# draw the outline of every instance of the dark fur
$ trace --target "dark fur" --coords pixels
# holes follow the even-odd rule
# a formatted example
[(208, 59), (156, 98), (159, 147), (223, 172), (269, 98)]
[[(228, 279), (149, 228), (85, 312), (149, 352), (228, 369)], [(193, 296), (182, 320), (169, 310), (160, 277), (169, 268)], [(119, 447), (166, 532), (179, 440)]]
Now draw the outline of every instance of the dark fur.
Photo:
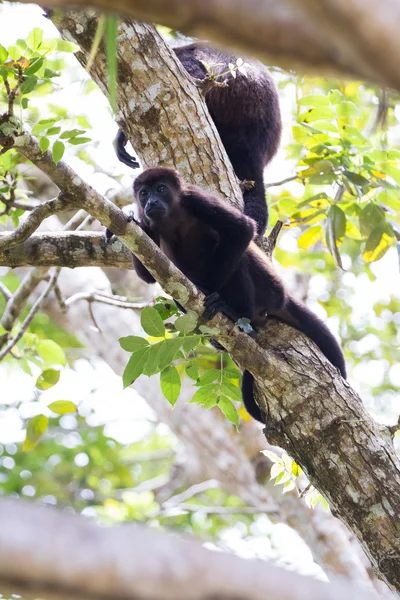
[[(263, 177), (264, 166), (272, 159), (278, 149), (282, 128), (278, 92), (266, 66), (255, 60), (245, 59), (250, 66), (246, 68), (247, 77), (237, 71), (235, 79), (228, 73), (220, 81), (227, 80), (228, 88), (214, 87), (205, 93), (206, 103), (236, 174), (241, 181), (255, 181), (254, 187), (243, 192), (245, 214), (256, 220), (258, 233), (262, 235), (265, 231), (268, 220), (268, 214)], [(222, 64), (211, 68), (217, 73), (226, 73), (229, 63), (236, 63), (237, 56), (214, 48), (204, 43), (195, 43), (174, 48), (175, 53), (187, 72), (196, 79), (203, 80), (207, 73), (202, 61)], [(120, 131), (117, 138), (117, 154), (120, 160), (132, 167), (138, 166), (138, 162), (125, 151), (126, 136)]]
[[(254, 221), (226, 202), (204, 192), (200, 188), (185, 183), (175, 170), (163, 168), (145, 170), (134, 182), (134, 191), (139, 207), (139, 224), (179, 269), (207, 295), (217, 292), (227, 310), (219, 308), (231, 318), (248, 317), (256, 328), (265, 324), (267, 314), (279, 318), (309, 336), (331, 362), (346, 377), (344, 357), (338, 344), (328, 328), (305, 306), (290, 296), (268, 258), (253, 242), (256, 227)], [(253, 376), (245, 370), (243, 377), (242, 391), (245, 407), (252, 417), (260, 421), (265, 422), (253, 395)], [(137, 273), (145, 282), (152, 283), (156, 280), (134, 255), (134, 265)], [(159, 212), (149, 216), (146, 212), (150, 206), (158, 208)], [(141, 191), (144, 187), (150, 191), (147, 200), (141, 197)], [(157, 191), (161, 183), (167, 188), (162, 194)]]

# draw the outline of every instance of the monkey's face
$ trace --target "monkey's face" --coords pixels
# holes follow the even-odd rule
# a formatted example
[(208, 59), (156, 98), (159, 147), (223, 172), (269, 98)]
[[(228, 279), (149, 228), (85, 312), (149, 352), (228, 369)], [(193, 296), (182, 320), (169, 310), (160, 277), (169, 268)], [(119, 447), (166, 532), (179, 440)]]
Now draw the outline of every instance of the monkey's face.
[(165, 219), (169, 214), (173, 199), (172, 191), (167, 184), (161, 181), (158, 181), (142, 185), (137, 192), (137, 199), (139, 202), (145, 218), (151, 223), (157, 223)]

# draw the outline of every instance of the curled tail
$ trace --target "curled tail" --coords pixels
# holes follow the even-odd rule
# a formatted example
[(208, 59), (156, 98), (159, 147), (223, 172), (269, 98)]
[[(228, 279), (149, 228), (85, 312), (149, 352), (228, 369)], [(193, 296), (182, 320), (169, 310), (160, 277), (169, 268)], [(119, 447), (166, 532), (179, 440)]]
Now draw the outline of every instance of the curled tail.
[[(290, 297), (286, 301), (284, 308), (277, 310), (273, 315), (305, 334), (312, 340), (313, 340), (327, 358), (340, 372), (343, 378), (346, 378), (346, 369), (344, 357), (341, 348), (333, 335), (325, 324), (303, 304)], [(255, 400), (253, 391), (254, 377), (249, 371), (244, 371), (242, 379), (242, 394), (244, 406), (249, 414), (256, 420), (265, 423), (261, 410)]]

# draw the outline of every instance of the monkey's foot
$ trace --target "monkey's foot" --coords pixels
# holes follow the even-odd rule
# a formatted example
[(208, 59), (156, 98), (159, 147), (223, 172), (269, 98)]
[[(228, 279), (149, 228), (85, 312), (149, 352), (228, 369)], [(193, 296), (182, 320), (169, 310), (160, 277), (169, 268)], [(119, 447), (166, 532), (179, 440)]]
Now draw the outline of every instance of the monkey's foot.
[(243, 180), (239, 182), (239, 186), (242, 192), (243, 191), (248, 191), (254, 188), (255, 184), (255, 181), (253, 180)]
[(231, 307), (225, 301), (221, 299), (219, 294), (215, 292), (206, 296), (204, 302), (204, 306), (205, 308), (201, 319), (207, 322), (211, 320), (219, 311), (235, 322), (236, 322), (239, 317)]

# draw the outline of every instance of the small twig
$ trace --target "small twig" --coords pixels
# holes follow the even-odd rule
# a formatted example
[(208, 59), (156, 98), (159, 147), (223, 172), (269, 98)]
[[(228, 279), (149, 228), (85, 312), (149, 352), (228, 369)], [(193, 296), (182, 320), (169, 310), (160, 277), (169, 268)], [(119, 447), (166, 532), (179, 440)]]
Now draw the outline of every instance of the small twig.
[(91, 302), (88, 303), (88, 307), (89, 313), (91, 318), (95, 329), (100, 333), (102, 333), (102, 331), (99, 325), (98, 325), (93, 312), (93, 307)]
[(7, 355), (23, 336), (33, 319), (50, 293), (54, 287), (57, 281), (60, 272), (60, 268), (57, 268), (51, 278), (45, 289), (36, 301), (29, 312), (27, 316), (23, 322), (18, 333), (10, 340), (0, 353), (0, 361), (4, 359), (6, 355)]
[(275, 248), (277, 241), (279, 235), (281, 231), (284, 224), (282, 221), (278, 220), (274, 226), (268, 237), (263, 244), (263, 248), (267, 255), (271, 257)]
[(265, 188), (267, 189), (272, 187), (276, 187), (295, 180), (297, 179), (301, 179), (301, 177), (297, 174), (293, 176), (291, 176), (280, 181), (267, 184), (265, 184)]
[(203, 512), (209, 514), (219, 514), (223, 515), (236, 514), (277, 514), (279, 511), (276, 506), (270, 505), (261, 505), (257, 507), (213, 507), (204, 505), (200, 505), (183, 503), (184, 504), (170, 505), (166, 506), (160, 513), (164, 516), (168, 516), (168, 510), (182, 510), (190, 512)]
[(175, 506), (180, 504), (186, 500), (194, 496), (209, 490), (210, 489), (214, 489), (219, 487), (218, 481), (211, 479), (191, 486), (183, 492), (171, 497), (162, 504), (166, 507), (170, 505), (170, 504)]
[(311, 483), (307, 483), (309, 484), (299, 493), (299, 497), (302, 498), (307, 494), (309, 490), (313, 487)]
[(54, 289), (55, 295), (60, 306), (61, 311), (65, 313), (67, 311), (67, 307), (60, 288), (58, 284), (58, 282), (54, 287)]
[(56, 213), (69, 209), (74, 206), (73, 200), (65, 194), (61, 192), (56, 198), (45, 203), (41, 204), (34, 209), (23, 223), (18, 226), (12, 233), (0, 239), (0, 251), (12, 248), (20, 244), (30, 237), (30, 235), (36, 231), (44, 219)]
[(385, 428), (390, 434), (393, 439), (394, 436), (400, 428), (400, 415), (396, 424), (390, 426), (386, 426)]
[(0, 281), (0, 291), (3, 296), (7, 302), (12, 296), (12, 294), (8, 288)]
[(125, 298), (112, 295), (100, 292), (80, 292), (82, 293), (77, 293), (72, 296), (65, 301), (65, 305), (67, 308), (72, 304), (80, 300), (85, 300), (90, 303), (97, 302), (126, 309), (141, 309), (148, 306), (149, 302), (128, 302)]

